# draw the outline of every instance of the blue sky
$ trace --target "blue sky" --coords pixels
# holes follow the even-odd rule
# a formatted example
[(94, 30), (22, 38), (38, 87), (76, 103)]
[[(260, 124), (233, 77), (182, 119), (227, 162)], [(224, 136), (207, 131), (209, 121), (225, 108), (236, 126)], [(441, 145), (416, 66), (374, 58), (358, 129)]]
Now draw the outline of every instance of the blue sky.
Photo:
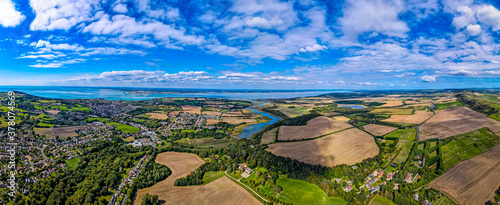
[(313, 89), (407, 89), (430, 88), (466, 88), (475, 87), (500, 88), (500, 5), (497, 1), (439, 0), (373, 0), (317, 1), (299, 0), (293, 1), (261, 0), (207, 1), (147, 0), (0, 0), (0, 85), (42, 85), (201, 88)]

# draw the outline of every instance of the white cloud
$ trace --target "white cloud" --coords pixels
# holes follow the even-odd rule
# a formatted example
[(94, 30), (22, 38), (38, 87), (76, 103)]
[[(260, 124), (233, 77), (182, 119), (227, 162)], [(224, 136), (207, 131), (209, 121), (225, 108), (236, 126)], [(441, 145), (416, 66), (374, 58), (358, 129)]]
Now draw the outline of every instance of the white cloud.
[(476, 15), (478, 20), (490, 26), (491, 26), (493, 31), (497, 31), (500, 30), (500, 11), (494, 7), (490, 5), (482, 5), (477, 7), (477, 15)]
[(73, 50), (81, 49), (83, 48), (76, 44), (70, 45), (65, 43), (63, 44), (51, 44), (50, 42), (42, 40), (39, 40), (35, 45), (36, 48), (49, 48), (55, 50)]
[(246, 24), (250, 27), (257, 27), (265, 29), (269, 29), (275, 27), (275, 26), (284, 24), (282, 20), (277, 17), (275, 17), (269, 20), (261, 17), (254, 17), (250, 19), (248, 19), (246, 20)]
[(467, 26), (465, 30), (464, 30), (467, 35), (472, 36), (476, 36), (480, 34), (481, 32), (481, 26), (477, 24), (471, 24)]
[(25, 16), (20, 12), (15, 9), (15, 4), (10, 0), (0, 0), (0, 24), (4, 27), (14, 27), (20, 24), (25, 18)]
[(119, 13), (126, 13), (128, 12), (127, 5), (125, 4), (115, 4), (117, 5), (113, 6), (113, 11)]
[(312, 46), (308, 46), (304, 48), (302, 48), (298, 51), (303, 52), (315, 52), (327, 49), (327, 47), (323, 45), (315, 44)]
[(421, 80), (424, 82), (435, 82), (436, 78), (436, 76), (432, 75), (425, 75), (421, 77)]
[(91, 21), (94, 17), (93, 14), (94, 10), (99, 8), (99, 0), (49, 0), (51, 1), (43, 0), (30, 0), (30, 6), (34, 10), (36, 15), (34, 20), (32, 22), (30, 28), (32, 30), (67, 30), (71, 28), (81, 22)]
[(474, 16), (474, 12), (470, 7), (466, 6), (461, 6), (457, 8), (457, 12), (461, 15), (454, 17), (452, 23), (455, 28), (460, 29), (466, 27), (466, 26), (477, 22), (477, 21)]
[(37, 63), (39, 64), (29, 65), (29, 67), (40, 68), (58, 68), (64, 65), (61, 63), (53, 63), (45, 64)]
[(344, 10), (344, 16), (339, 19), (344, 36), (348, 38), (357, 38), (358, 35), (367, 32), (372, 32), (374, 31), (379, 32), (385, 35), (403, 38), (407, 37), (407, 33), (409, 29), (406, 23), (398, 18), (399, 14), (404, 11), (404, 2), (396, 0), (389, 1), (387, 2), (383, 0), (348, 0), (347, 6)]
[(273, 76), (269, 79), (278, 80), (288, 80), (297, 81), (303, 79), (299, 77), (289, 76)]

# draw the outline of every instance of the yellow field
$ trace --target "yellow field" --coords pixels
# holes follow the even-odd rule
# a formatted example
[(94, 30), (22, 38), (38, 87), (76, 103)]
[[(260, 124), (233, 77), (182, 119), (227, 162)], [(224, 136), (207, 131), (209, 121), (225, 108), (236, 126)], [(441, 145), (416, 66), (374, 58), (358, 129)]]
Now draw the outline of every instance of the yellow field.
[(281, 126), (279, 129), (279, 133), (278, 140), (297, 140), (314, 138), (319, 137), (323, 135), (342, 130), (353, 126), (347, 123), (349, 120), (348, 118), (341, 116), (331, 118), (323, 116), (320, 116), (313, 119), (309, 120), (305, 126)]
[(382, 136), (397, 129), (398, 128), (388, 126), (373, 124), (369, 124), (364, 126), (363, 127), (365, 131), (367, 131), (372, 134), (376, 136)]
[(411, 115), (393, 115), (389, 118), (382, 121), (386, 121), (393, 122), (403, 123), (420, 124), (432, 116), (433, 114), (432, 112), (422, 111), (415, 111), (415, 114)]
[(163, 113), (157, 113), (154, 112), (150, 113), (145, 113), (145, 115), (150, 115), (149, 118), (152, 119), (157, 119), (164, 120), (168, 118), (168, 115)]

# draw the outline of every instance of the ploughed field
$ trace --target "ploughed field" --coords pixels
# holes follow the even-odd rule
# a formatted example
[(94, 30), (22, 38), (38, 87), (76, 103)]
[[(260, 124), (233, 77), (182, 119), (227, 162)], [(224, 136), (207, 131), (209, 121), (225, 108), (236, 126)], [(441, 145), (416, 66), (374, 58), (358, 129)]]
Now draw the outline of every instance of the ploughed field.
[(152, 119), (157, 119), (164, 120), (168, 118), (168, 115), (164, 113), (160, 113), (153, 112), (149, 113), (145, 113), (145, 114), (150, 116), (148, 117)]
[(309, 120), (305, 126), (280, 126), (279, 131), (278, 140), (296, 140), (309, 139), (318, 137), (334, 132), (342, 130), (348, 128), (353, 127), (347, 123), (349, 120), (348, 118), (341, 116), (331, 118), (320, 116), (313, 119)]
[(432, 182), (431, 182), (429, 187), (440, 191), (459, 204), (483, 204), (489, 200), (493, 200), (494, 192), (500, 185), (500, 145), (498, 145), (487, 152), (467, 160), (460, 163)]
[(500, 132), (500, 122), (489, 118), (482, 114), (474, 111), (466, 107), (456, 107), (444, 110), (440, 110), (436, 111), (436, 115), (431, 118), (426, 122), (420, 126), (419, 131), (419, 140), (424, 140), (436, 138), (440, 139), (449, 137), (476, 130), (485, 127), (489, 128), (494, 133)]
[(79, 130), (87, 128), (84, 126), (70, 126), (68, 127), (62, 127), (42, 128), (35, 128), (35, 133), (40, 135), (44, 135), (50, 139), (55, 139), (57, 135), (61, 139), (65, 139), (69, 137), (73, 137), (78, 135), (77, 134), (75, 131), (75, 130)]
[(379, 153), (379, 149), (372, 136), (356, 128), (352, 128), (346, 130), (316, 139), (296, 142), (287, 142), (270, 144), (268, 150), (274, 154), (280, 156), (287, 157), (311, 164), (319, 164), (325, 166), (332, 166), (342, 164), (346, 164), (350, 165), (360, 162), (364, 159), (375, 156)]
[(422, 123), (433, 115), (433, 113), (432, 112), (422, 111), (415, 111), (415, 114), (411, 115), (393, 115), (389, 118), (382, 121), (396, 122), (401, 123), (420, 124)]
[(243, 188), (224, 176), (205, 185), (197, 186), (186, 186), (178, 187), (173, 185), (175, 180), (186, 176), (204, 163), (205, 162), (196, 155), (188, 153), (169, 152), (165, 152), (158, 155), (154, 162), (161, 164), (164, 164), (172, 170), (172, 175), (163, 181), (159, 182), (151, 187), (138, 190), (134, 204), (140, 205), (142, 198), (146, 193), (158, 195), (160, 201), (166, 202), (166, 204), (184, 204), (188, 205), (195, 204), (262, 204)]
[(373, 124), (370, 124), (363, 126), (364, 130), (376, 136), (382, 136), (387, 134), (397, 129), (398, 128), (388, 126)]

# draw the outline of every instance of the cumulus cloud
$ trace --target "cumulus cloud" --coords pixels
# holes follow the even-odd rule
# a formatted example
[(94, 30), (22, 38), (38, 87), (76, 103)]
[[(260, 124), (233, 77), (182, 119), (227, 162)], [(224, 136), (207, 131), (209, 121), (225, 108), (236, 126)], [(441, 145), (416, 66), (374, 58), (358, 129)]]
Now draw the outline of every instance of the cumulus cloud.
[(465, 33), (469, 35), (470, 36), (476, 36), (480, 34), (481, 32), (481, 26), (477, 24), (471, 24), (467, 26), (465, 30)]
[(407, 36), (409, 29), (406, 23), (398, 18), (399, 14), (404, 11), (404, 2), (394, 0), (390, 1), (378, 0), (347, 0), (347, 6), (344, 11), (344, 16), (339, 19), (344, 35), (349, 38), (357, 38), (358, 35), (367, 32), (379, 32), (385, 35), (403, 38)]
[(303, 52), (315, 52), (327, 49), (327, 47), (323, 45), (315, 44), (312, 46), (308, 46), (304, 48), (302, 48), (298, 51)]
[(435, 82), (436, 80), (436, 76), (432, 75), (425, 75), (421, 77), (421, 81), (426, 82)]
[(4, 27), (14, 27), (20, 24), (25, 18), (25, 16), (20, 12), (16, 10), (15, 5), (11, 0), (0, 0), (0, 24)]
[(30, 30), (67, 30), (78, 24), (78, 23), (90, 21), (93, 19), (93, 11), (99, 8), (99, 0), (53, 0), (49, 1), (43, 0), (30, 0), (30, 5), (33, 9), (35, 13), (35, 18), (32, 22), (30, 26)]
[(115, 4), (117, 5), (113, 6), (113, 11), (119, 13), (126, 13), (128, 12), (127, 5), (125, 4)]
[(477, 19), (482, 22), (490, 26), (491, 26), (492, 30), (496, 31), (500, 30), (500, 11), (491, 5), (482, 5), (477, 7)]

